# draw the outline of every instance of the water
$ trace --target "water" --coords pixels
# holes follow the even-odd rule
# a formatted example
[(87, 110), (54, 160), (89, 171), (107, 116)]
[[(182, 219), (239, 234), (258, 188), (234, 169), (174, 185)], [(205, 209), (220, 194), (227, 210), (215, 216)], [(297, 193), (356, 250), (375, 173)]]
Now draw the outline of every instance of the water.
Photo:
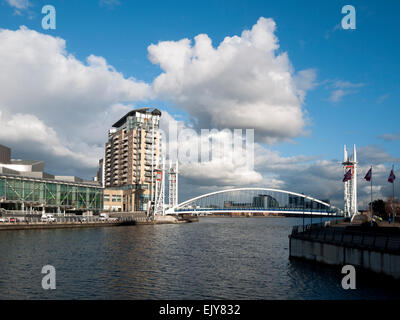
[[(302, 219), (286, 218), (201, 218), (199, 223), (174, 225), (136, 226), (84, 229), (36, 230), (0, 232), (0, 299), (388, 299), (400, 297), (399, 291), (386, 286), (394, 280), (357, 276), (357, 290), (344, 290), (341, 286), (342, 275), (339, 268), (331, 268), (306, 262), (288, 261), (288, 235), (293, 225), (302, 224)], [(56, 268), (57, 290), (43, 290), (41, 286), (42, 277), (41, 268), (49, 264)]]

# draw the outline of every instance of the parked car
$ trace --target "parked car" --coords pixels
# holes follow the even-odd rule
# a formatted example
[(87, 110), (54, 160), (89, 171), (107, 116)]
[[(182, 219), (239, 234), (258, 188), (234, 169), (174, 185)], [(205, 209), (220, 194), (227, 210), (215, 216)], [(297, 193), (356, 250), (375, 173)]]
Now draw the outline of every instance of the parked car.
[(107, 221), (108, 219), (108, 215), (105, 213), (100, 213), (100, 217), (99, 220), (102, 221)]
[(47, 215), (42, 215), (41, 220), (41, 222), (56, 222), (56, 218), (53, 215), (49, 214)]
[(13, 222), (13, 223), (17, 222), (17, 219), (15, 218), (11, 218), (10, 217), (9, 222)]
[(0, 222), (5, 223), (5, 222), (9, 222), (9, 219), (7, 218), (2, 218), (4, 217), (0, 218)]
[(77, 220), (80, 222), (87, 222), (87, 219), (84, 217), (80, 218)]

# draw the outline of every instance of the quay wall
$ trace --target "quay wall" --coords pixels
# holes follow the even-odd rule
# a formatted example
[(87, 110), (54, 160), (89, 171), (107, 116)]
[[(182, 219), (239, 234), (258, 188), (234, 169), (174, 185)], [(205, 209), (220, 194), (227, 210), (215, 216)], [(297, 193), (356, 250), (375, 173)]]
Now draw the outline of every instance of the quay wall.
[(194, 217), (182, 217), (181, 219), (171, 216), (160, 216), (153, 220), (149, 220), (144, 216), (136, 216), (129, 218), (120, 218), (120, 221), (99, 221), (98, 219), (94, 220), (82, 221), (82, 222), (74, 220), (70, 221), (66, 221), (66, 219), (60, 219), (63, 221), (51, 222), (40, 222), (40, 220), (30, 221), (26, 222), (0, 223), (0, 231), (13, 230), (23, 230), (46, 229), (71, 228), (82, 228), (105, 227), (136, 225), (144, 225), (167, 224), (178, 224), (198, 221), (198, 218)]
[[(349, 265), (393, 277), (400, 280), (400, 252), (397, 250), (393, 250), (387, 247), (388, 243), (395, 241), (392, 235), (387, 237), (386, 247), (376, 247), (372, 241), (369, 245), (361, 245), (357, 243), (333, 241), (320, 238), (306, 237), (302, 234), (298, 235), (291, 235), (289, 238), (289, 252), (290, 258), (296, 258), (308, 260), (329, 265), (341, 265), (339, 266)], [(353, 235), (353, 237), (358, 235)]]

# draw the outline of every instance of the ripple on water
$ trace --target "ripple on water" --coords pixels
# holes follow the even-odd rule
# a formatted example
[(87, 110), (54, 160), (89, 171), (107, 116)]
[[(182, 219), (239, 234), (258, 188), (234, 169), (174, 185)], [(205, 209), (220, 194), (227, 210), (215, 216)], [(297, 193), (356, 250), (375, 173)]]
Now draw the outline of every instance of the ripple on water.
[[(360, 290), (344, 291), (340, 285), (342, 276), (339, 270), (288, 259), (288, 235), (293, 225), (302, 223), (302, 219), (276, 218), (248, 218), (244, 219), (224, 218), (201, 218), (199, 223), (180, 225), (135, 226), (115, 228), (17, 231), (0, 233), (0, 299), (217, 299), (354, 299), (399, 298), (399, 293), (388, 289), (378, 282), (365, 281), (357, 284)], [(47, 264), (55, 265), (57, 272), (57, 290), (45, 292), (41, 287), (41, 267)]]

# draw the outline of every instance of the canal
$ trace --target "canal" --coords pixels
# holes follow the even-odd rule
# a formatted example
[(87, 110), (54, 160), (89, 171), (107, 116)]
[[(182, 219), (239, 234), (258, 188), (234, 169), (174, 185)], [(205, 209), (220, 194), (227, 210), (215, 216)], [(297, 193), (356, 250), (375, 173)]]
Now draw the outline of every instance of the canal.
[[(177, 225), (152, 225), (83, 229), (0, 231), (0, 299), (399, 299), (400, 295), (397, 284), (386, 278), (377, 278), (367, 275), (357, 276), (357, 290), (344, 290), (341, 286), (342, 275), (338, 269), (288, 259), (288, 236), (293, 225), (302, 224), (302, 218), (200, 218), (200, 222)], [(56, 290), (44, 291), (41, 286), (42, 277), (41, 270), (44, 265), (53, 265), (56, 270)]]

